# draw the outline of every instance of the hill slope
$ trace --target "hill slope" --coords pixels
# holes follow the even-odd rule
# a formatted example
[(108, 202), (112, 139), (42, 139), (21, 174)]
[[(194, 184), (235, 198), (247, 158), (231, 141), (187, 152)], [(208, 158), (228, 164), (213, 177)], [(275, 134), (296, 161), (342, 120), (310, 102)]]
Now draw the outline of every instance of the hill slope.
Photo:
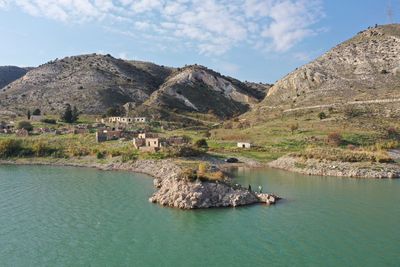
[(0, 88), (2, 88), (7, 85), (20, 78), (26, 74), (31, 68), (22, 68), (14, 66), (0, 66)]
[(337, 46), (316, 60), (297, 69), (276, 83), (269, 91), (267, 96), (251, 115), (263, 116), (263, 114), (286, 111), (286, 112), (318, 109), (330, 107), (339, 109), (349, 105), (358, 106), (369, 106), (384, 103), (382, 108), (393, 115), (400, 115), (400, 24), (381, 26), (361, 32), (351, 39)]
[(158, 118), (165, 118), (165, 114), (176, 112), (212, 113), (218, 117), (223, 118), (241, 114), (249, 110), (250, 106), (259, 102), (265, 97), (269, 85), (245, 83), (220, 74), (204, 67), (195, 65), (177, 69), (139, 61), (126, 61), (108, 56), (93, 54), (69, 57), (44, 64), (34, 69), (21, 78), (3, 88), (0, 92), (0, 106), (2, 110), (8, 110), (23, 113), (28, 109), (40, 107), (46, 113), (58, 113), (63, 110), (66, 104), (76, 105), (78, 109), (88, 114), (103, 114), (108, 107), (124, 105), (132, 109), (132, 113), (140, 115), (148, 114)]
[(63, 109), (66, 103), (74, 104), (85, 113), (102, 113), (109, 107), (130, 102), (141, 104), (161, 85), (172, 70), (149, 63), (141, 62), (129, 62), (108, 56), (93, 54), (89, 55), (75, 56), (53, 61), (40, 66), (1, 90), (0, 95), (0, 103), (3, 109), (22, 111), (31, 108), (39, 107), (46, 112), (58, 112)]
[(136, 110), (140, 113), (164, 110), (172, 110), (179, 113), (185, 112), (208, 113), (212, 114), (220, 118), (226, 118), (241, 114), (249, 110), (249, 107), (259, 102), (265, 97), (267, 85), (251, 86), (229, 77), (224, 76), (203, 66), (193, 65), (174, 71), (159, 88), (159, 90), (155, 91), (145, 103)]

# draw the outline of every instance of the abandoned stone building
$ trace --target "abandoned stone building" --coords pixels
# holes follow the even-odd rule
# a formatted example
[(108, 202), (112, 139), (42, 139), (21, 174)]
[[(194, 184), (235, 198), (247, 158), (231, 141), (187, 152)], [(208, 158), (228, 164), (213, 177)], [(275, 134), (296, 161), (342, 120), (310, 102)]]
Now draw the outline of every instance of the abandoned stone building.
[(145, 117), (109, 117), (108, 120), (109, 123), (120, 123), (124, 124), (137, 123), (145, 123), (147, 121)]

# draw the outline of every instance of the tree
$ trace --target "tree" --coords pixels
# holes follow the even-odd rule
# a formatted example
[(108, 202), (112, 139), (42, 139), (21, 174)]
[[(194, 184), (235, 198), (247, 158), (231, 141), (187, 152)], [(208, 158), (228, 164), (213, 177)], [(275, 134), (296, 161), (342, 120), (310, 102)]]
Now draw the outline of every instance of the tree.
[(41, 110), (37, 108), (38, 109), (35, 109), (32, 113), (32, 115), (36, 116), (40, 116), (41, 114)]
[(208, 144), (206, 140), (204, 139), (200, 139), (195, 142), (195, 146), (198, 148), (208, 148)]
[(76, 106), (74, 106), (72, 112), (72, 122), (74, 122), (78, 121), (80, 112), (78, 110)]
[(17, 129), (24, 129), (28, 131), (29, 132), (33, 130), (33, 127), (31, 123), (27, 121), (20, 121), (17, 125)]
[(325, 113), (324, 112), (320, 112), (318, 115), (318, 118), (321, 120), (328, 118), (327, 117)]
[(60, 119), (65, 122), (68, 123), (72, 123), (73, 121), (73, 115), (72, 111), (71, 106), (70, 104), (67, 104), (63, 114), (61, 115)]
[(31, 113), (29, 109), (27, 112), (27, 118), (29, 121), (31, 117)]

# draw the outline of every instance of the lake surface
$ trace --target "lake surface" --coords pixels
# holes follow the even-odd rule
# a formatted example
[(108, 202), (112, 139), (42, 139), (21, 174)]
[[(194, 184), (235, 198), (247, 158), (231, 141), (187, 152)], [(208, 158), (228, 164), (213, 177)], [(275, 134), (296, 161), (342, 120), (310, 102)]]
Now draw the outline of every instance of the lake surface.
[(277, 193), (287, 199), (275, 206), (257, 205), (243, 208), (184, 211), (161, 207), (148, 202), (148, 197), (153, 193), (152, 179), (148, 176), (122, 172), (105, 172), (91, 169), (60, 167), (0, 166), (0, 266), (7, 266), (400, 266), (400, 180), (362, 180), (305, 176), (272, 170), (240, 171), (236, 173), (238, 182), (255, 188), (262, 184), (264, 191)]

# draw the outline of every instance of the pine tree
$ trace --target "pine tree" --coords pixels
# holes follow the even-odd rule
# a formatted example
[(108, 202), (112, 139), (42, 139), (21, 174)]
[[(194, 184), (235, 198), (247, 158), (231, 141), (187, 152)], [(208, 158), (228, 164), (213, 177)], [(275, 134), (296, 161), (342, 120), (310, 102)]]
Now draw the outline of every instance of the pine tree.
[(71, 107), (71, 105), (67, 104), (64, 112), (61, 116), (61, 120), (67, 123), (72, 123), (73, 121), (73, 115)]
[(78, 121), (79, 117), (79, 112), (76, 106), (74, 106), (72, 112), (72, 122), (74, 122)]

